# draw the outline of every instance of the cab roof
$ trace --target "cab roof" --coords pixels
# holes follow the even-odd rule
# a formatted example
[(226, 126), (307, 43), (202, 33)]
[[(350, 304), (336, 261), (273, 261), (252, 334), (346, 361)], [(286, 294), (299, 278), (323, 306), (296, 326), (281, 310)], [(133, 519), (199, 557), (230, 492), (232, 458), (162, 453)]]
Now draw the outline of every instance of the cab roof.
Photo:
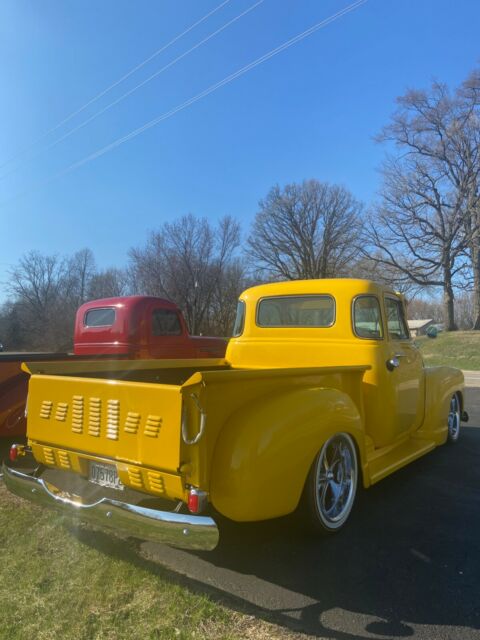
[(364, 279), (342, 278), (334, 278), (332, 279), (320, 279), (292, 280), (258, 285), (245, 290), (240, 297), (242, 299), (252, 301), (258, 300), (264, 297), (288, 295), (337, 294), (351, 295), (352, 297), (356, 295), (371, 293), (379, 295), (386, 293), (400, 295), (389, 287), (371, 280)]
[(124, 296), (98, 299), (86, 302), (80, 307), (78, 311), (84, 312), (88, 310), (103, 307), (112, 307), (121, 308), (130, 311), (136, 310), (152, 304), (157, 304), (167, 309), (177, 310), (178, 308), (176, 304), (166, 299), (158, 297), (137, 295), (135, 296)]

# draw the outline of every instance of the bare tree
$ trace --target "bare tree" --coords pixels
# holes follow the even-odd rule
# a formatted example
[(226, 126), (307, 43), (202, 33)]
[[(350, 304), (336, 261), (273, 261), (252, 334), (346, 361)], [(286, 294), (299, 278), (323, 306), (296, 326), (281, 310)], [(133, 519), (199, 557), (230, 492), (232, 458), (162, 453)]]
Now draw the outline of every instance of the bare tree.
[(69, 350), (72, 345), (75, 313), (78, 307), (88, 299), (121, 295), (126, 292), (126, 274), (119, 269), (96, 270), (93, 253), (88, 249), (84, 249), (69, 257), (47, 256), (37, 252), (31, 252), (25, 255), (11, 271), (8, 287), (11, 299), (0, 311), (0, 330), (11, 348), (59, 350)]
[(227, 263), (218, 278), (214, 289), (210, 306), (208, 312), (208, 317), (205, 329), (205, 333), (227, 337), (231, 335), (236, 315), (237, 301), (240, 294), (249, 284), (245, 274), (246, 271), (244, 262), (238, 259)]
[(21, 258), (17, 266), (9, 272), (10, 279), (7, 287), (15, 305), (16, 314), (21, 318), (23, 331), (28, 337), (26, 341), (29, 347), (42, 349), (60, 347), (70, 343), (73, 323), (69, 313), (65, 311), (65, 300), (69, 285), (69, 271), (67, 262), (58, 256), (46, 256), (33, 251)]
[(464, 330), (471, 329), (475, 322), (476, 309), (475, 306), (475, 296), (471, 293), (465, 293), (465, 292), (458, 295), (456, 299), (456, 318), (459, 329)]
[(336, 277), (350, 273), (353, 262), (358, 254), (355, 241), (357, 236), (361, 217), (362, 207), (345, 188), (309, 179), (301, 184), (288, 184), (282, 189), (278, 185), (271, 189), (266, 198), (259, 203), (260, 210), (256, 215), (248, 241), (247, 255), (255, 261), (255, 266), (265, 270), (271, 277), (291, 279)]
[[(396, 145), (397, 157), (388, 157), (383, 166), (384, 179), (376, 214), (370, 221), (366, 242), (371, 245), (370, 258), (385, 267), (394, 267), (402, 275), (401, 280), (442, 288), (446, 328), (450, 330), (455, 329), (454, 310), (454, 286), (465, 284), (467, 274), (465, 252), (470, 249), (472, 263), (480, 260), (478, 205), (479, 145), (478, 95), (474, 75), (452, 96), (445, 85), (434, 83), (429, 91), (410, 91), (398, 99), (399, 108), (380, 135), (378, 140)], [(480, 286), (480, 261), (478, 283)]]
[(126, 295), (128, 291), (128, 279), (125, 271), (117, 268), (109, 268), (102, 271), (97, 272), (90, 278), (87, 293), (87, 299), (92, 300), (101, 298), (116, 297)]
[(68, 278), (66, 285), (67, 289), (65, 293), (69, 296), (75, 309), (88, 300), (88, 292), (92, 279), (96, 274), (96, 268), (95, 259), (92, 251), (88, 248), (84, 248), (74, 254), (71, 258), (67, 260)]
[(423, 298), (417, 298), (409, 301), (408, 300), (407, 311), (408, 318), (412, 320), (420, 320), (431, 319), (435, 321), (435, 323), (441, 323), (443, 319), (443, 306), (441, 301), (433, 299), (428, 300)]
[(219, 280), (230, 262), (239, 243), (239, 225), (230, 216), (224, 217), (215, 228), (204, 218), (199, 218), (189, 214), (172, 223), (165, 223), (159, 231), (151, 233), (145, 247), (130, 250), (130, 272), (133, 283), (133, 288), (136, 292), (167, 297), (178, 304), (182, 308), (191, 332), (196, 333), (204, 330), (207, 323), (208, 314)]
[(414, 156), (407, 156), (398, 161), (389, 161), (384, 167), (384, 181), (379, 208), (367, 224), (365, 244), (375, 247), (370, 253), (371, 260), (387, 269), (394, 268), (398, 274), (398, 283), (412, 282), (418, 285), (441, 287), (443, 291), (446, 328), (451, 331), (455, 328), (454, 315), (454, 279), (465, 266), (459, 259), (466, 247), (463, 233), (463, 194), (456, 198), (454, 193), (444, 192), (443, 175), (437, 175), (433, 169), (422, 163)]

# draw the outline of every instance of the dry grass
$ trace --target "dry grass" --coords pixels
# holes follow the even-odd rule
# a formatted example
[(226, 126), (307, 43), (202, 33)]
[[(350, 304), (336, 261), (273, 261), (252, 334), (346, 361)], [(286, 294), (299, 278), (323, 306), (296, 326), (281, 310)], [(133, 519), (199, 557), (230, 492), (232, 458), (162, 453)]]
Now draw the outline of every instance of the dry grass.
[(416, 342), (420, 348), (426, 365), (432, 366), (443, 365), (447, 365), (466, 370), (480, 370), (480, 332), (468, 331), (463, 332), (450, 332), (440, 333), (437, 338), (433, 339), (426, 337), (417, 338)]

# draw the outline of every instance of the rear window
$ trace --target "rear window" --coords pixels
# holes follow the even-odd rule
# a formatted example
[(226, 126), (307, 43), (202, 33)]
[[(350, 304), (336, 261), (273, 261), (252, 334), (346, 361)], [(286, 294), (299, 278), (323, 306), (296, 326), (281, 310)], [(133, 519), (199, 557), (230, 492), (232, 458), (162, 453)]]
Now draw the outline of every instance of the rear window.
[(180, 321), (177, 314), (174, 310), (162, 309), (155, 309), (152, 313), (152, 335), (157, 336), (180, 335), (182, 332)]
[(306, 295), (304, 296), (284, 296), (265, 298), (260, 301), (257, 308), (257, 325), (261, 327), (329, 327), (333, 325), (335, 320), (335, 299), (328, 295)]
[(114, 308), (95, 308), (87, 311), (84, 318), (84, 323), (86, 327), (106, 327), (114, 325), (116, 314)]

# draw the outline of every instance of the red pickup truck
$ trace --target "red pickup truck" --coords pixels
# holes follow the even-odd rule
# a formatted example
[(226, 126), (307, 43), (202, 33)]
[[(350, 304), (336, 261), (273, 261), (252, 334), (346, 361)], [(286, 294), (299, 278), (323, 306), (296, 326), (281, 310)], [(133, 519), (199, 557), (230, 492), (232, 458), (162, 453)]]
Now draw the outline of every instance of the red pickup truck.
[(149, 359), (192, 358), (223, 358), (227, 340), (220, 338), (190, 336), (180, 309), (172, 302), (156, 297), (132, 296), (96, 300), (85, 303), (77, 310), (74, 334), (74, 353), (0, 353), (0, 438), (25, 434), (25, 407), (28, 383), (28, 375), (21, 370), (21, 363), (37, 361), (109, 358)]

